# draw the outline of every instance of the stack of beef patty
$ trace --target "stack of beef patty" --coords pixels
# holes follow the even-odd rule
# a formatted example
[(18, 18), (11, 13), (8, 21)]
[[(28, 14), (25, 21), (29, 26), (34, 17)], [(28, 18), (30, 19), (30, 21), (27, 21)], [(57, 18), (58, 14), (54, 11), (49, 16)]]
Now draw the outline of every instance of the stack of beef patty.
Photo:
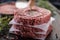
[(21, 35), (21, 37), (27, 38), (31, 37), (29, 38), (38, 39), (44, 40), (52, 30), (52, 28), (51, 24), (53, 20), (52, 21), (53, 18), (51, 16), (51, 12), (49, 10), (35, 6), (33, 6), (31, 10), (29, 7), (28, 7), (22, 10), (17, 10), (14, 14), (14, 18), (8, 23), (11, 24), (12, 24), (12, 26), (9, 31), (11, 33), (13, 33), (17, 35)]

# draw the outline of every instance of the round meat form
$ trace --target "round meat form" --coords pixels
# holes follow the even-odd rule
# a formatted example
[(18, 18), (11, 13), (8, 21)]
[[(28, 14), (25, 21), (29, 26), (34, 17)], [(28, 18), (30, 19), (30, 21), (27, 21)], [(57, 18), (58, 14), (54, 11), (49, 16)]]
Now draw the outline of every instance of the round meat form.
[(43, 37), (41, 38), (45, 37), (46, 38), (52, 30), (52, 26), (50, 25), (45, 35), (40, 34), (36, 34), (36, 38), (38, 38)]
[(42, 8), (34, 6), (33, 6), (31, 10), (30, 9), (29, 7), (25, 8), (26, 9), (22, 10), (24, 12), (18, 12), (18, 11), (14, 14), (14, 18), (17, 23), (18, 23), (22, 22), (24, 26), (25, 25), (39, 25), (45, 23), (46, 23), (50, 20), (51, 14), (51, 12), (49, 10)]
[(15, 28), (19, 30), (22, 30), (26, 32), (32, 32), (30, 31), (35, 32), (43, 32), (45, 31), (39, 28), (35, 28), (30, 26), (20, 25), (14, 25)]
[[(27, 27), (24, 26), (14, 25), (16, 29), (21, 30), (19, 31), (14, 31), (13, 33), (17, 35), (21, 35), (23, 37), (27, 37), (36, 38), (40, 38), (47, 37), (50, 32), (51, 32), (52, 28), (52, 26), (49, 26), (49, 27), (46, 34), (37, 34), (34, 32), (45, 32), (41, 30), (41, 29), (29, 27), (25, 26)], [(20, 28), (19, 29), (19, 27), (20, 27)]]
[(0, 5), (0, 13), (3, 14), (14, 14), (14, 12), (17, 8), (16, 9), (15, 5), (7, 4), (3, 5), (3, 3), (1, 7)]

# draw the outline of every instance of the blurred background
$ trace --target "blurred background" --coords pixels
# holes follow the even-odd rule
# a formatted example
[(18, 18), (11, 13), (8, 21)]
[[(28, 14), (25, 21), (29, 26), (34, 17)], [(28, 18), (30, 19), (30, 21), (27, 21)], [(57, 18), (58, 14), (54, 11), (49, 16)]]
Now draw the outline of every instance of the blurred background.
[[(60, 9), (60, 0), (41, 0), (44, 1), (49, 1), (50, 2), (59, 9)], [(18, 1), (22, 1), (20, 0), (0, 0), (0, 3), (7, 2), (16, 1), (14, 2)], [(36, 0), (37, 3), (39, 0)], [(23, 1), (27, 1), (29, 0), (25, 0)]]
[[(56, 19), (56, 22), (54, 22), (53, 26), (54, 26), (54, 30), (53, 30), (52, 39), (51, 40), (55, 40), (56, 39), (56, 40), (59, 40), (60, 39), (60, 27), (59, 26), (60, 26), (60, 0), (36, 0), (36, 5), (38, 5), (39, 7), (42, 7), (47, 9), (50, 10), (52, 12), (52, 17), (54, 17)], [(12, 15), (2, 15), (0, 14), (0, 40), (2, 40), (2, 37), (5, 37), (6, 35), (8, 35), (9, 28), (10, 28), (8, 24), (9, 22), (13, 17)], [(2, 3), (7, 3), (7, 2), (10, 3), (10, 2), (16, 2), (16, 1), (29, 1), (29, 0), (0, 0), (0, 4), (2, 4)], [(57, 35), (58, 39), (56, 38)], [(56, 34), (58, 34), (56, 35)]]

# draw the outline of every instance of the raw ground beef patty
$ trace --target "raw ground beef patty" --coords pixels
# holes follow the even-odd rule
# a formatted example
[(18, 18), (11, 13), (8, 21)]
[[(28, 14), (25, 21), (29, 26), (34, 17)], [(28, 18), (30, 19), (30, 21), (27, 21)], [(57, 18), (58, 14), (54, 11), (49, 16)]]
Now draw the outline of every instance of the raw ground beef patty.
[(23, 25), (39, 25), (45, 23), (46, 23), (50, 20), (51, 14), (51, 12), (49, 10), (42, 8), (34, 6), (33, 6), (31, 10), (30, 9), (29, 7), (28, 7), (23, 10), (22, 11), (24, 12), (20, 12), (19, 10), (15, 13), (14, 14), (14, 20), (18, 23), (23, 23)]
[[(25, 37), (38, 38), (44, 38), (45, 37), (46, 38), (48, 34), (52, 31), (52, 26), (49, 26), (47, 31), (46, 34), (37, 34), (34, 32), (45, 32), (40, 29), (30, 27), (32, 28), (25, 27), (27, 28), (24, 27), (26, 26), (22, 27), (24, 26), (12, 25), (12, 27), (14, 27), (19, 30), (21, 31), (13, 31), (11, 32), (17, 35), (22, 35), (20, 36)], [(20, 26), (20, 30), (19, 28)], [(36, 31), (36, 29), (37, 29), (37, 30)]]
[(0, 14), (13, 14), (14, 12), (14, 10), (18, 9), (14, 6), (16, 5), (10, 4), (3, 4), (1, 5), (0, 6)]

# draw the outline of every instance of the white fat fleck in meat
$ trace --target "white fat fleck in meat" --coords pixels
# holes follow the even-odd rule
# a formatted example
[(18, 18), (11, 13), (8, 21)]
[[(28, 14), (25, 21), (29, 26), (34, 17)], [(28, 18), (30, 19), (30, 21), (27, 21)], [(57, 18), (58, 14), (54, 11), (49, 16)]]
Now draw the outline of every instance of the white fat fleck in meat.
[(42, 13), (40, 13), (37, 11), (28, 11), (26, 15), (27, 16), (34, 17), (42, 15)]

